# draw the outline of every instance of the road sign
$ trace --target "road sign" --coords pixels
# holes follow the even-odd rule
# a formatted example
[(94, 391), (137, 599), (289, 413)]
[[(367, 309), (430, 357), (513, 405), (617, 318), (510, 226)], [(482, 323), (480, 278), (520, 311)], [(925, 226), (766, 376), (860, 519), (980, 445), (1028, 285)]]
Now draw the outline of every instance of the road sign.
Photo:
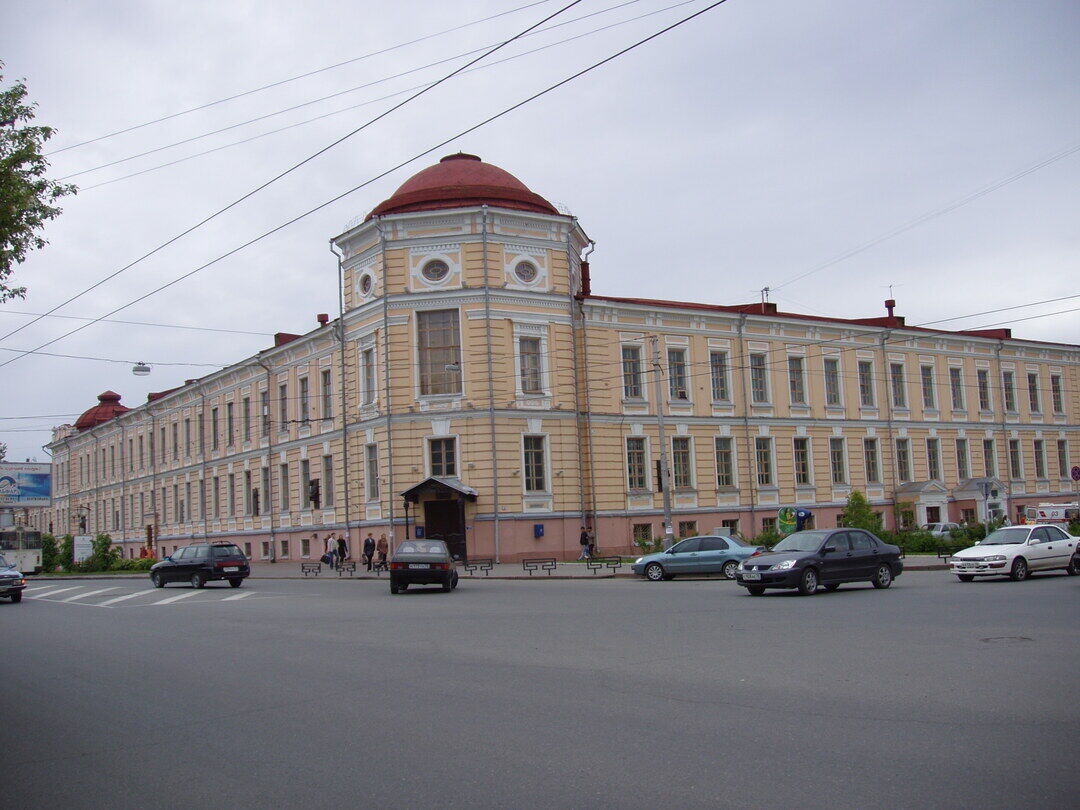
[(1071, 469), (1071, 476), (1072, 480), (1080, 482), (1080, 465), (1074, 465)]

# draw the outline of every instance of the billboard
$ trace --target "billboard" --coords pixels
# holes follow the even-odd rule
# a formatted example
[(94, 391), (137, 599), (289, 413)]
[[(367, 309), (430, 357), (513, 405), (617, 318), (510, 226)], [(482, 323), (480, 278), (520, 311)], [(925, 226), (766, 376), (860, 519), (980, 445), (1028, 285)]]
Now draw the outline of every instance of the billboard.
[(0, 462), (0, 507), (48, 507), (51, 502), (51, 463), (18, 463)]

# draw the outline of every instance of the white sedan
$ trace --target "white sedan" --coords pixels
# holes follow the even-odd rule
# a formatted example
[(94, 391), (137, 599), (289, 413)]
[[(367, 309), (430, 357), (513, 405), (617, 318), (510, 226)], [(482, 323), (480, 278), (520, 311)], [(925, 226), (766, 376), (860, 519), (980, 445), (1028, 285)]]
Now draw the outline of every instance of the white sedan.
[(1015, 581), (1025, 580), (1030, 573), (1056, 569), (1065, 570), (1071, 577), (1080, 573), (1080, 558), (1077, 546), (1078, 540), (1057, 526), (1042, 524), (1001, 527), (976, 545), (958, 552), (949, 560), (951, 569), (962, 582), (970, 582), (977, 576), (1008, 576)]

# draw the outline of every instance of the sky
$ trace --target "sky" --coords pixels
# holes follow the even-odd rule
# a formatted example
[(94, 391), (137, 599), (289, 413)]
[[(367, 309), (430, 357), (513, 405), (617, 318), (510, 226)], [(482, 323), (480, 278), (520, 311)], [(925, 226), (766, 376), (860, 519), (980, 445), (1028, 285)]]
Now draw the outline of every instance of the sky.
[[(597, 246), (590, 258), (594, 294), (732, 304), (758, 301), (765, 286), (782, 311), (842, 317), (878, 317), (891, 293), (907, 323), (959, 329), (1007, 325), (1016, 337), (1080, 344), (1080, 304), (1080, 289), (1080, 5), (1073, 0), (957, 0), (920, 4), (849, 0), (730, 0), (466, 136), (456, 134), (709, 5), (709, 0), (583, 0), (542, 26), (337, 145), (197, 229), (56, 311), (0, 341), (1, 376), (0, 436), (11, 460), (46, 460), (51, 426), (74, 421), (105, 389), (120, 392), (127, 406), (269, 347), (274, 332), (308, 332), (319, 314), (338, 312), (337, 269), (328, 241), (441, 156), (463, 150), (505, 169), (578, 220)], [(13, 282), (29, 287), (27, 298), (0, 304), (0, 335), (6, 335), (128, 265), (456, 68), (563, 8), (570, 0), (339, 2), (6, 0), (0, 38), (5, 84), (25, 78), (41, 124), (52, 126), (50, 177), (80, 186), (44, 232), (49, 244), (17, 267)], [(41, 350), (91, 359), (20, 354), (114, 310), (359, 185), (360, 189), (113, 316), (130, 323), (98, 322)], [(147, 378), (130, 374), (135, 360), (153, 365)], [(400, 169), (382, 174), (449, 139), (448, 143)], [(242, 93), (241, 98), (174, 115)], [(101, 138), (169, 115), (168, 120)]]

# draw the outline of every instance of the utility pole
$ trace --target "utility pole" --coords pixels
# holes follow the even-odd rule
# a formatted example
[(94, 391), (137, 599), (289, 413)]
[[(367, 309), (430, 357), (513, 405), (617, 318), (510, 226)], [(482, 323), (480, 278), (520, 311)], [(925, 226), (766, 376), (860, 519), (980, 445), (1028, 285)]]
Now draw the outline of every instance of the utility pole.
[(658, 336), (654, 335), (650, 338), (653, 350), (653, 367), (655, 378), (657, 420), (660, 448), (660, 482), (663, 499), (664, 523), (664, 537), (663, 544), (665, 549), (671, 548), (673, 541), (672, 511), (671, 506), (669, 465), (664, 415), (664, 409), (662, 385), (662, 367), (660, 361), (659, 343)]

